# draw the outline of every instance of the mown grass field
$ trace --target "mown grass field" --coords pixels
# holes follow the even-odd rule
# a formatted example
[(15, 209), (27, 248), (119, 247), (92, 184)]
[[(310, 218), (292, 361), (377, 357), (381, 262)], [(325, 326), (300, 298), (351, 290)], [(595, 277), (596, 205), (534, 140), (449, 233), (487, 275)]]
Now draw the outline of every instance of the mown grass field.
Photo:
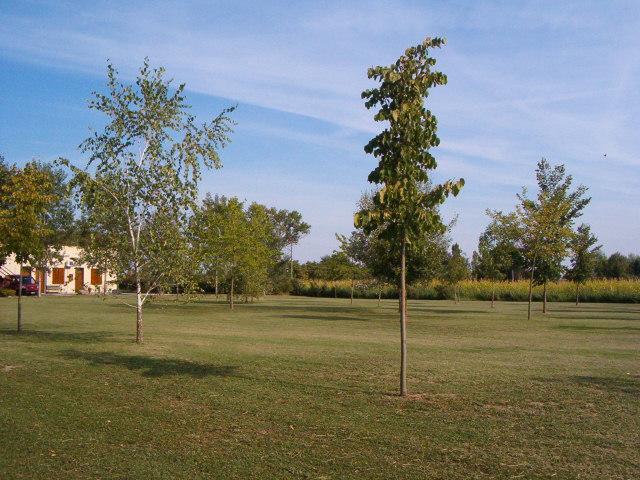
[(409, 399), (396, 397), (398, 349), (397, 303), (386, 300), (379, 309), (375, 300), (356, 300), (291, 297), (272, 297), (228, 311), (225, 305), (205, 298), (186, 305), (153, 303), (146, 311), (146, 344), (133, 344), (134, 316), (132, 310), (111, 300), (84, 297), (25, 299), (25, 334), (15, 335), (15, 298), (0, 299), (0, 478), (146, 478), (356, 478), (361, 479), (576, 478), (640, 479), (640, 305), (595, 304), (551, 304), (551, 313), (526, 321), (526, 304), (501, 302), (493, 312), (485, 302), (415, 301), (410, 303), (409, 344)]

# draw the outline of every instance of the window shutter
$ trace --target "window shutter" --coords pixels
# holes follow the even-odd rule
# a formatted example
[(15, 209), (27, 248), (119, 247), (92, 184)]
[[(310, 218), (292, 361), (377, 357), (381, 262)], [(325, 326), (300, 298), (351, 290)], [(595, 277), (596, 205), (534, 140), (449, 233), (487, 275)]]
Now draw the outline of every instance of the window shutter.
[(94, 285), (100, 285), (102, 284), (101, 275), (102, 277), (102, 272), (98, 269), (92, 268), (91, 271), (91, 284)]

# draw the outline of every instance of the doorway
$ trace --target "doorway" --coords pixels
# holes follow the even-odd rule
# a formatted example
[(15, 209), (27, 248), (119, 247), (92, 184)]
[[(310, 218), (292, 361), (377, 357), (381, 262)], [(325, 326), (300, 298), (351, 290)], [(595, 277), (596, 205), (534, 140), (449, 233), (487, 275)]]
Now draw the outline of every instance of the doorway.
[(80, 292), (84, 287), (84, 268), (75, 268), (75, 290), (76, 292)]

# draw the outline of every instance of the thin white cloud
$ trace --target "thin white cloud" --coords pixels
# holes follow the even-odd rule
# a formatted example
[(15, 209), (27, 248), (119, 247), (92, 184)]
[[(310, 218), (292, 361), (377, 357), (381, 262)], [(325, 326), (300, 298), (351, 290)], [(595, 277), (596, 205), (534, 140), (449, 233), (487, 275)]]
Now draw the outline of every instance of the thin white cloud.
[[(360, 135), (369, 135), (378, 129), (361, 103), (360, 92), (369, 85), (365, 71), (371, 64), (390, 63), (405, 48), (429, 34), (448, 36), (449, 44), (438, 55), (440, 68), (449, 75), (449, 85), (435, 90), (428, 102), (440, 121), (442, 144), (438, 150), (442, 177), (464, 176), (469, 184), (456, 204), (465, 212), (492, 207), (492, 189), (512, 189), (514, 195), (520, 185), (531, 183), (534, 164), (543, 155), (554, 163), (565, 163), (578, 181), (591, 185), (595, 201), (618, 196), (622, 211), (637, 200), (640, 136), (636, 135), (640, 112), (640, 96), (635, 89), (640, 72), (640, 21), (636, 2), (532, 2), (492, 1), (453, 5), (449, 2), (410, 3), (394, 2), (287, 4), (222, 2), (215, 5), (200, 1), (180, 3), (99, 2), (85, 9), (56, 2), (43, 2), (27, 14), (0, 12), (0, 51), (14, 59), (104, 76), (105, 59), (110, 58), (130, 78), (144, 56), (167, 67), (172, 76), (186, 82), (190, 90), (327, 122), (327, 133), (249, 121), (243, 128), (254, 133), (324, 147), (353, 155), (361, 153)], [(322, 232), (333, 227), (318, 207), (290, 189), (272, 191), (290, 199), (289, 206), (301, 201)], [(607, 243), (620, 244), (605, 218), (593, 218), (594, 226), (604, 231)], [(357, 198), (365, 180), (354, 179), (339, 207)], [(467, 236), (485, 221), (478, 212), (463, 230)], [(301, 183), (305, 192), (314, 190), (301, 171), (289, 184)], [(254, 188), (238, 178), (230, 178), (229, 188)], [(331, 242), (327, 232), (312, 240)], [(351, 226), (345, 218), (339, 215), (345, 231)], [(638, 232), (638, 228), (628, 224), (626, 231)]]

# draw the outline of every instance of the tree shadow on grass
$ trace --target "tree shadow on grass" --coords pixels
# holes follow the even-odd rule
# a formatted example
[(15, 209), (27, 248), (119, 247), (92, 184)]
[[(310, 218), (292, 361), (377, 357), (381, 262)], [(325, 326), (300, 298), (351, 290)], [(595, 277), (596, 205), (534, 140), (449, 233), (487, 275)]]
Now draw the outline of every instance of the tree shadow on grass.
[[(297, 314), (282, 314), (277, 316), (280, 318), (284, 318), (304, 320), (323, 321), (369, 321), (373, 318), (364, 318), (364, 316), (354, 316), (330, 315), (319, 315)], [(371, 317), (370, 315), (367, 316)]]
[(61, 353), (64, 358), (75, 360), (83, 360), (94, 366), (113, 365), (121, 366), (133, 371), (140, 370), (143, 377), (157, 377), (181, 375), (188, 375), (195, 378), (203, 378), (209, 376), (217, 376), (221, 377), (234, 376), (237, 369), (235, 366), (220, 366), (178, 359), (164, 358), (157, 358), (140, 355), (126, 355), (109, 352), (85, 352), (74, 350), (68, 350)]
[(67, 342), (90, 343), (94, 343), (114, 338), (113, 332), (59, 332), (26, 330), (19, 333), (14, 330), (0, 330), (0, 338), (12, 338), (18, 340), (25, 340), (31, 342)]
[(583, 331), (592, 331), (613, 332), (617, 331), (626, 332), (640, 331), (640, 327), (623, 326), (613, 327), (590, 326), (588, 325), (559, 325), (552, 328), (560, 330)]
[(496, 310), (484, 309), (457, 309), (444, 307), (440, 308), (413, 306), (409, 303), (409, 315), (413, 311), (414, 314), (429, 314), (439, 316), (459, 315), (480, 314), (484, 315), (491, 314), (496, 314)]
[(630, 375), (626, 377), (609, 377), (587, 376), (576, 376), (572, 377), (572, 380), (580, 384), (594, 386), (598, 388), (612, 392), (626, 393), (634, 395), (640, 394), (640, 378)]
[(580, 376), (576, 375), (563, 378), (534, 378), (538, 381), (545, 382), (558, 383), (573, 387), (576, 384), (589, 387), (594, 387), (600, 390), (615, 394), (620, 393), (635, 395), (640, 395), (640, 376), (635, 375), (621, 376), (594, 376), (586, 375)]

